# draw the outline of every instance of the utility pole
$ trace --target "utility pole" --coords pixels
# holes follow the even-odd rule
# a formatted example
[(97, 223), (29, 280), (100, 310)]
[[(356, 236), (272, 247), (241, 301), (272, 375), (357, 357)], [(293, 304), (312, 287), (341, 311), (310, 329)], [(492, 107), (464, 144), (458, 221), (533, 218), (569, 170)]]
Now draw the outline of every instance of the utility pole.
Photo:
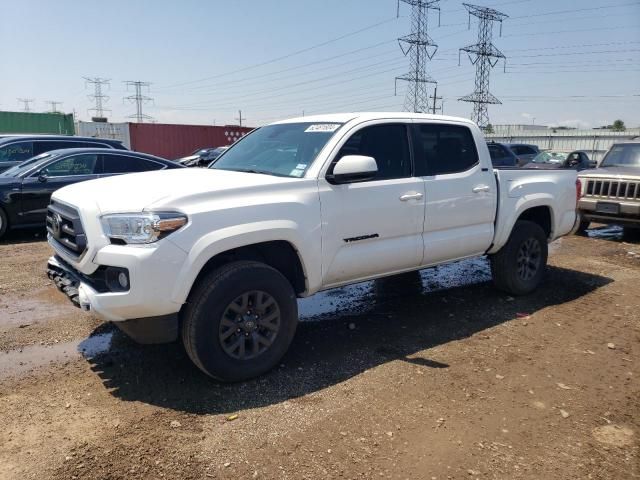
[(34, 102), (34, 99), (30, 98), (18, 98), (17, 101), (23, 104), (23, 111), (25, 112), (29, 112), (31, 111), (30, 107), (30, 103)]
[(242, 114), (242, 110), (239, 110), (239, 116), (235, 118), (238, 120), (240, 128), (241, 126), (242, 128), (242, 124), (243, 120), (246, 120), (246, 117), (243, 117)]
[(109, 86), (111, 80), (99, 77), (83, 77), (85, 80), (85, 89), (88, 83), (89, 84), (94, 86), (94, 94), (87, 97), (95, 103), (95, 107), (88, 110), (88, 112), (95, 112), (94, 118), (103, 119), (105, 118), (104, 112), (109, 110), (104, 108), (104, 104), (109, 100), (109, 97), (103, 94), (102, 87), (105, 86)]
[(60, 112), (57, 107), (60, 105), (62, 105), (62, 102), (50, 100), (44, 102), (50, 105), (50, 111), (49, 109), (48, 113), (60, 113)]
[(459, 98), (460, 101), (472, 102), (474, 104), (471, 118), (482, 129), (486, 128), (489, 123), (487, 104), (502, 104), (495, 96), (489, 92), (489, 77), (491, 69), (497, 64), (500, 59), (504, 60), (506, 69), (506, 56), (492, 44), (493, 22), (500, 22), (500, 35), (502, 31), (502, 21), (507, 15), (491, 8), (463, 3), (469, 13), (469, 28), (472, 16), (479, 18), (478, 35), (478, 40), (476, 44), (470, 45), (459, 50), (459, 65), (460, 63), (460, 52), (466, 52), (472, 64), (476, 66), (475, 89), (472, 94)]
[(442, 115), (443, 112), (443, 101), (439, 107), (436, 106), (438, 100), (443, 100), (442, 97), (438, 97), (437, 94), (437, 83), (435, 86), (433, 95), (430, 97), (428, 97), (432, 99), (432, 114), (436, 114), (436, 110), (439, 110)]
[(429, 102), (427, 84), (436, 82), (426, 71), (427, 62), (432, 59), (437, 50), (438, 46), (428, 35), (428, 16), (429, 10), (437, 10), (440, 20), (440, 13), (439, 0), (398, 0), (397, 13), (399, 17), (400, 1), (411, 6), (411, 33), (398, 39), (400, 47), (404, 55), (410, 58), (410, 72), (396, 78), (396, 94), (397, 92), (397, 80), (405, 81), (410, 83), (405, 97), (404, 110), (412, 112), (429, 112)]
[(143, 114), (142, 109), (143, 104), (147, 104), (153, 100), (151, 97), (143, 95), (142, 92), (143, 87), (149, 88), (151, 84), (150, 82), (136, 81), (126, 81), (127, 89), (132, 85), (135, 89), (135, 94), (124, 98), (123, 100), (128, 100), (132, 103), (136, 102), (136, 113), (132, 115), (128, 116), (128, 118), (136, 118), (137, 123), (143, 123), (144, 119), (153, 120), (151, 116)]

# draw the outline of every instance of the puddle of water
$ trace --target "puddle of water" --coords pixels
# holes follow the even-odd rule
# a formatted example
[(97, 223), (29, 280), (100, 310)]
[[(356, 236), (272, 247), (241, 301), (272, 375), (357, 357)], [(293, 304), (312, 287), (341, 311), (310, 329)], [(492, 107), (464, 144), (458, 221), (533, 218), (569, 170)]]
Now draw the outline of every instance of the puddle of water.
[(69, 360), (83, 356), (89, 359), (109, 350), (111, 344), (113, 332), (96, 335), (80, 340), (49, 345), (31, 345), (18, 350), (14, 350), (4, 353), (0, 353), (0, 379), (12, 376), (16, 376), (37, 368), (43, 367), (55, 362)]
[(311, 297), (298, 300), (298, 308), (301, 321), (308, 321), (319, 320), (328, 316), (346, 316), (367, 312), (395, 297), (411, 295), (421, 295), (432, 292), (489, 281), (491, 276), (488, 260), (484, 258), (473, 258), (449, 264), (443, 265), (396, 277), (389, 277), (347, 286), (321, 292)]
[[(55, 290), (49, 289), (44, 289), (28, 297), (14, 296), (5, 297), (0, 299), (0, 328), (5, 326), (26, 325), (30, 325), (36, 323), (41, 323), (66, 315), (75, 310), (68, 301), (63, 303), (57, 301), (59, 296)], [(56, 294), (52, 296), (52, 292)]]

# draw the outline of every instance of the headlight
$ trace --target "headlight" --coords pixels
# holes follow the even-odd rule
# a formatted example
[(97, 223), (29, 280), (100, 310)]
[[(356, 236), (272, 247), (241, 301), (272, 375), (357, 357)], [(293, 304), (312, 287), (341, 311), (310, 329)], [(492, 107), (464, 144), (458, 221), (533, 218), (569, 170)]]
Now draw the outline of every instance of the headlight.
[(186, 224), (188, 220), (184, 214), (168, 212), (158, 213), (150, 212), (148, 213), (141, 213), (109, 214), (101, 217), (102, 226), (105, 234), (108, 238), (122, 241), (127, 244), (143, 244), (152, 243), (179, 229)]

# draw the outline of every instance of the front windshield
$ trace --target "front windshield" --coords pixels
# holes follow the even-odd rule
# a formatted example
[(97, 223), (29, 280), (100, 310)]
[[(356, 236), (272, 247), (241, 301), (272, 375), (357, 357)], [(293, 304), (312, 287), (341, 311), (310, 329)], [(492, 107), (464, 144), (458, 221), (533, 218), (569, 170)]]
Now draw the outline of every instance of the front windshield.
[(531, 160), (535, 163), (560, 163), (564, 162), (567, 158), (568, 154), (563, 152), (541, 152)]
[(18, 176), (23, 173), (31, 169), (36, 162), (55, 156), (53, 154), (46, 152), (26, 160), (19, 164), (6, 170), (0, 174), (1, 177), (13, 177)]
[(241, 171), (299, 178), (303, 176), (318, 154), (342, 124), (338, 123), (316, 123), (306, 122), (269, 125), (258, 129), (244, 137), (221, 155), (209, 168), (226, 170)]
[(621, 144), (619, 145), (614, 145), (605, 156), (600, 166), (602, 167), (609, 166), (623, 166), (640, 167), (640, 144)]

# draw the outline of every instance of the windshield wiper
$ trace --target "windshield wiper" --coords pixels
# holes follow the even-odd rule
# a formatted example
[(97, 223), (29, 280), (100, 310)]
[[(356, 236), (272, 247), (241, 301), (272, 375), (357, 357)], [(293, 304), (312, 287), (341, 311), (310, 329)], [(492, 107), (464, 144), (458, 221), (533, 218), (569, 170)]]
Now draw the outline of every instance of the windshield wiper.
[[(223, 170), (239, 172), (246, 173), (261, 174), (273, 176), (283, 177), (287, 177), (289, 176), (273, 172), (261, 170), (253, 169), (241, 169), (223, 168), (219, 168), (217, 169)], [(215, 169), (217, 168), (213, 168), (211, 169)]]

